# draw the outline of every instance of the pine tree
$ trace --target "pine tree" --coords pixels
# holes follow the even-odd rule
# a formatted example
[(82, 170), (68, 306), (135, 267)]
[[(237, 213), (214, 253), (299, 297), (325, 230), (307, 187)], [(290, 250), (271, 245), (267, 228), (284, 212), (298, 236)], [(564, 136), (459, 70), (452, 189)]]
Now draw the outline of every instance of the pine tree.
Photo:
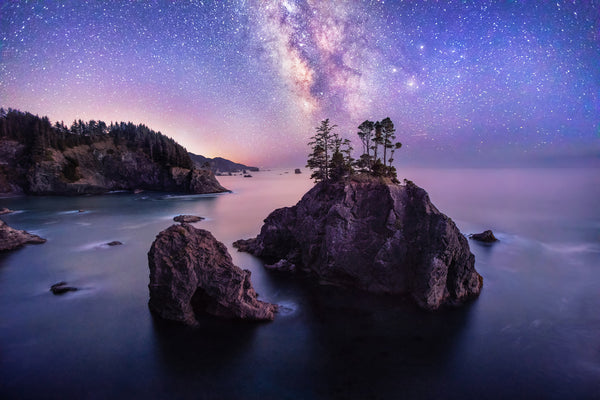
[(372, 160), (370, 155), (371, 143), (373, 131), (375, 125), (373, 121), (366, 120), (358, 126), (359, 131), (357, 133), (360, 139), (363, 149), (363, 154), (360, 156), (357, 164), (359, 168), (364, 169), (371, 171)]
[(335, 141), (338, 136), (332, 131), (338, 125), (330, 125), (329, 119), (326, 119), (321, 122), (321, 125), (316, 128), (316, 134), (310, 138), (312, 140), (307, 144), (312, 147), (312, 152), (309, 154), (306, 167), (310, 168), (312, 170), (311, 179), (315, 179), (316, 182), (322, 181), (330, 179), (330, 172), (329, 172), (332, 155), (335, 149)]

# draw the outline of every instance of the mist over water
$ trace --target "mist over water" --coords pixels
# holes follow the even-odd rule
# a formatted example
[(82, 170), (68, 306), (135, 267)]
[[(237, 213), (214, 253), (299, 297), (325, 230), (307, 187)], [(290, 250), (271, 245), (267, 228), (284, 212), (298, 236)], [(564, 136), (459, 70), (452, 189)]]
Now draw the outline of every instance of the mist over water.
[[(49, 242), (0, 255), (0, 398), (105, 398), (109, 397), (259, 399), (358, 398), (594, 398), (600, 393), (600, 269), (600, 174), (598, 169), (401, 169), (399, 175), (426, 189), (437, 208), (452, 218), (465, 235), (491, 228), (501, 241), (491, 246), (470, 241), (478, 272), (485, 278), (481, 297), (466, 306), (432, 313), (422, 311), (401, 299), (320, 285), (309, 279), (265, 271), (258, 259), (231, 248), (234, 240), (256, 236), (265, 217), (277, 207), (294, 205), (312, 185), (306, 172), (296, 176), (291, 169), (253, 173), (254, 178), (222, 177), (218, 178), (233, 194), (183, 196), (171, 194), (149, 193), (75, 197), (31, 197), (0, 199), (0, 205), (20, 212), (1, 216), (9, 225), (41, 235)], [(207, 219), (193, 225), (206, 229), (228, 246), (235, 264), (252, 272), (252, 282), (261, 299), (283, 305), (273, 323), (253, 324), (206, 319), (199, 328), (190, 328), (154, 319), (147, 308), (149, 272), (146, 255), (155, 236), (170, 225), (177, 214), (195, 214)], [(53, 297), (48, 288), (61, 280), (82, 290)], [(114, 239), (123, 242), (123, 246), (105, 246)]]

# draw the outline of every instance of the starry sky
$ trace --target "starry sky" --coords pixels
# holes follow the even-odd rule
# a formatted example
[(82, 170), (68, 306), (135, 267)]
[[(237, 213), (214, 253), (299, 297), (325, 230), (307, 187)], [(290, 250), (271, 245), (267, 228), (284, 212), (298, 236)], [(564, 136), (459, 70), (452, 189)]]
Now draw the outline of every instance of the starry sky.
[(472, 165), (519, 162), (554, 157), (600, 156), (600, 0), (576, 1), (337, 1), (297, 0), (163, 1), (0, 1), (0, 105), (47, 116), (53, 121), (94, 120), (140, 122), (177, 140), (190, 151), (210, 157), (221, 156), (257, 166), (304, 166), (309, 149), (306, 143), (321, 119), (330, 118), (342, 136), (355, 140), (358, 125), (366, 119), (379, 120), (389, 116), (396, 124), (397, 138), (405, 145), (396, 155), (399, 164), (443, 164)]

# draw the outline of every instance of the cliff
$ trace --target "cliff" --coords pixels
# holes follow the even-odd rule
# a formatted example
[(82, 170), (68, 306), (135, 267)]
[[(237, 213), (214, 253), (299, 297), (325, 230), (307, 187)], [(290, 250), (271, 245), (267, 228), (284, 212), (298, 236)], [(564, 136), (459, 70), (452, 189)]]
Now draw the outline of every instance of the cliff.
[(199, 316), (207, 314), (228, 319), (261, 320), (273, 320), (277, 306), (257, 300), (257, 296), (250, 281), (250, 271), (241, 269), (233, 264), (225, 245), (217, 241), (210, 232), (185, 224), (173, 225), (158, 234), (148, 254), (150, 273), (149, 291), (150, 295), (149, 306), (151, 311), (162, 318), (193, 325), (197, 324)]
[(249, 252), (263, 259), (272, 268), (288, 271), (302, 270), (317, 276), (321, 281), (378, 293), (410, 295), (423, 309), (436, 309), (443, 305), (460, 303), (479, 294), (483, 280), (474, 267), (474, 257), (470, 251), (467, 239), (461, 234), (452, 220), (437, 210), (424, 190), (409, 182), (405, 185), (387, 184), (375, 179), (364, 179), (360, 181), (351, 180), (341, 183), (318, 183), (294, 206), (275, 210), (266, 219), (258, 237), (233, 243), (240, 250)]
[(62, 124), (51, 125), (47, 119), (12, 110), (0, 116), (0, 193), (53, 194), (94, 194), (117, 190), (133, 190), (137, 189), (189, 193), (210, 193), (227, 191), (219, 183), (211, 171), (196, 168), (184, 148), (171, 139), (144, 126), (124, 123), (107, 125), (100, 121), (76, 122), (69, 130)]

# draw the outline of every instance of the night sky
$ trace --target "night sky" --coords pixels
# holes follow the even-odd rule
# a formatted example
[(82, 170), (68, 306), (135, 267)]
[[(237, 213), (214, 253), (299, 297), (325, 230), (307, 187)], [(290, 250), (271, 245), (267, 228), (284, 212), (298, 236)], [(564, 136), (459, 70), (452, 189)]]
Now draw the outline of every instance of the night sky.
[(177, 140), (190, 151), (212, 157), (220, 156), (260, 166), (304, 166), (309, 149), (306, 143), (320, 120), (328, 117), (345, 137), (355, 138), (356, 128), (364, 119), (378, 120), (389, 116), (396, 124), (398, 139), (405, 145), (395, 156), (400, 163), (440, 164), (447, 163), (478, 165), (493, 162), (517, 162), (559, 155), (572, 157), (600, 152), (600, 1), (282, 1), (234, 0), (222, 1), (0, 1), (0, 105), (47, 116), (52, 120), (70, 124), (74, 119), (141, 122)]

